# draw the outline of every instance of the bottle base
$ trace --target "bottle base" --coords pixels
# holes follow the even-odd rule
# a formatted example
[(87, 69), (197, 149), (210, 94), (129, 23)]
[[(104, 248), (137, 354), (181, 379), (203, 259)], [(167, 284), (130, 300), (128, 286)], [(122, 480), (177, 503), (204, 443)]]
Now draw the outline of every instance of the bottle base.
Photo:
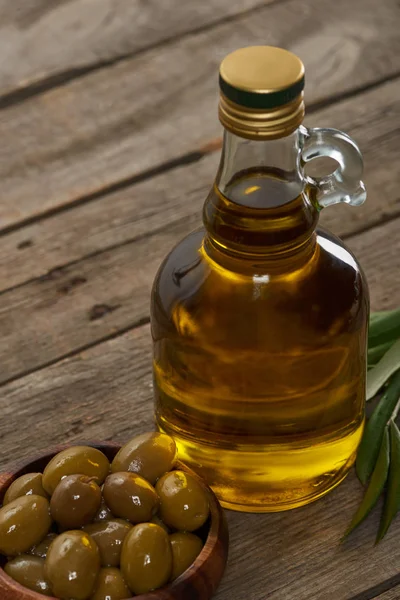
[[(266, 505), (261, 505), (241, 504), (225, 501), (220, 496), (219, 501), (222, 507), (226, 509), (238, 512), (255, 513), (257, 514), (266, 513), (282, 512), (292, 510), (312, 503), (322, 498), (342, 483), (349, 473), (351, 466), (343, 472), (339, 473), (336, 479), (332, 481), (330, 486), (323, 490), (320, 490), (318, 494), (311, 494), (310, 496), (304, 497), (295, 501), (289, 501), (285, 503)], [(213, 488), (214, 493), (219, 497), (218, 489)]]
[(235, 511), (257, 513), (280, 512), (300, 507), (315, 501), (327, 494), (342, 482), (354, 463), (364, 424), (363, 419), (335, 435), (308, 446), (296, 444), (278, 444), (262, 446), (245, 446), (229, 448), (218, 445), (218, 441), (213, 443), (189, 439), (170, 424), (161, 420), (156, 424), (160, 430), (174, 437), (177, 444), (179, 458), (205, 479), (215, 493), (223, 507)]

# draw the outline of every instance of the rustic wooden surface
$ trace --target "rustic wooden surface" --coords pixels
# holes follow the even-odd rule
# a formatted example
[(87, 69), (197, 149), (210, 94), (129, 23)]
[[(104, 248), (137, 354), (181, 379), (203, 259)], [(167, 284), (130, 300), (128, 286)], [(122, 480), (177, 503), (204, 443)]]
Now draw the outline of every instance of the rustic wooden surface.
[[(0, 467), (50, 445), (88, 438), (123, 441), (134, 433), (153, 427), (149, 324), (149, 292), (154, 274), (163, 256), (183, 235), (200, 223), (202, 204), (218, 163), (221, 130), (217, 118), (217, 67), (221, 57), (237, 46), (261, 43), (279, 44), (300, 54), (307, 67), (307, 124), (333, 126), (349, 132), (361, 146), (365, 159), (369, 199), (362, 208), (334, 207), (323, 212), (321, 222), (345, 238), (362, 263), (368, 277), (373, 309), (391, 308), (400, 305), (400, 103), (400, 7), (397, 0), (334, 0), (218, 0), (182, 2), (175, 0), (26, 0), (18, 3), (0, 0), (0, 365)], [(274, 515), (247, 515), (228, 513), (231, 536), (230, 560), (217, 600), (283, 600), (400, 600), (400, 519), (377, 548), (373, 544), (379, 515), (376, 511), (345, 544), (338, 543), (363, 493), (353, 473), (335, 492), (317, 503), (296, 511)]]

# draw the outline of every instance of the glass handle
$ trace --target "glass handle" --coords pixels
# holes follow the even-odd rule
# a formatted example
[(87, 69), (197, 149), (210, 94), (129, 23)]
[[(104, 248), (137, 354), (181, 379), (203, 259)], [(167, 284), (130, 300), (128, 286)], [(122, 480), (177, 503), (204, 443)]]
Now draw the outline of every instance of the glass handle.
[[(365, 186), (361, 179), (363, 172), (363, 161), (361, 153), (355, 142), (347, 135), (339, 130), (326, 128), (307, 128), (300, 126), (300, 151), (298, 168), (304, 180), (316, 188), (316, 198), (320, 208), (339, 203), (345, 203), (355, 206), (361, 205), (366, 200), (366, 193)], [(327, 176), (317, 178), (313, 178), (305, 174), (304, 169), (306, 164), (312, 160), (321, 157), (329, 157), (335, 160), (338, 164), (334, 172)]]

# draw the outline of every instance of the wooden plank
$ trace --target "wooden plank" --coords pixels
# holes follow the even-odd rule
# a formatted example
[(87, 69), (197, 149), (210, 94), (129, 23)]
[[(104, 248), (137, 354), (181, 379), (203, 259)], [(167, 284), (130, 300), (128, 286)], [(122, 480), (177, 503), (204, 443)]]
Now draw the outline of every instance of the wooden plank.
[(306, 5), (293, 0), (262, 8), (258, 11), (168, 45), (161, 52), (157, 49), (93, 73), (0, 112), (0, 172), (1, 188), (0, 221), (3, 227), (11, 227), (26, 220), (104, 190), (115, 184), (201, 147), (220, 134), (216, 113), (218, 63), (226, 53), (239, 46), (257, 43), (269, 43), (290, 47), (304, 59), (308, 72), (307, 95), (309, 103), (323, 101), (333, 95), (347, 94), (383, 79), (393, 77), (399, 68), (400, 37), (397, 0), (384, 0), (376, 12), (375, 0), (336, 0), (308, 0)]
[(270, 2), (272, 0), (243, 0), (233, 3), (228, 0), (210, 0), (204, 3), (190, 2), (183, 3), (179, 0), (146, 0), (67, 0), (52, 2), (45, 0), (25, 0), (17, 5), (6, 0), (0, 0), (0, 53), (3, 59), (0, 68), (0, 95), (6, 95), (25, 88), (53, 81), (61, 81), (78, 74), (119, 60), (192, 31), (198, 30)]
[[(135, 240), (114, 248), (52, 271), (40, 278), (2, 294), (0, 300), (0, 329), (2, 333), (2, 343), (0, 347), (1, 381), (6, 381), (61, 358), (87, 346), (105, 339), (148, 318), (151, 286), (156, 270), (170, 248), (198, 223), (198, 214), (189, 215), (161, 227), (151, 237), (140, 236)], [(365, 268), (371, 287), (372, 307), (392, 308), (400, 299), (400, 281), (397, 275), (400, 258), (400, 218), (351, 239), (350, 245)]]
[[(189, 217), (201, 221), (201, 209), (216, 172), (220, 151), (216, 142), (217, 151), (206, 155), (195, 163), (171, 170), (166, 173), (56, 215), (41, 220), (0, 238), (0, 290), (21, 284), (28, 279), (38, 277), (59, 266), (132, 240), (140, 236), (151, 235), (161, 227), (166, 227), (178, 219)], [(393, 123), (400, 122), (400, 106), (396, 99), (400, 96), (400, 78), (363, 94), (317, 111), (306, 120), (310, 125), (329, 124), (348, 131), (359, 142), (364, 154), (368, 200), (365, 205), (356, 209), (345, 206), (335, 207), (322, 212), (322, 223), (339, 235), (347, 236), (400, 212), (400, 173), (397, 166), (400, 161), (400, 149)]]
[[(253, 600), (314, 600), (319, 597), (328, 600), (349, 600), (398, 573), (398, 540), (400, 532), (400, 520), (396, 520), (384, 541), (374, 548), (374, 536), (378, 527), (379, 513), (375, 511), (343, 546), (339, 542), (362, 496), (362, 490), (353, 473), (340, 487), (323, 500), (304, 508), (284, 513), (260, 515), (227, 512), (231, 538), (229, 565), (216, 600), (239, 600), (247, 597)], [(0, 397), (1, 420), (0, 425), (0, 463), (3, 470), (8, 461), (28, 456), (57, 443), (72, 441), (111, 439), (123, 441), (135, 434), (153, 428), (150, 329), (146, 326), (83, 352), (79, 355), (5, 386)], [(383, 281), (388, 287), (392, 281), (385, 276)], [(371, 596), (362, 596), (357, 600), (367, 600)]]
[(375, 597), (375, 600), (399, 600), (400, 596), (400, 589), (397, 585), (396, 588), (390, 590), (385, 593), (381, 594), (380, 595)]

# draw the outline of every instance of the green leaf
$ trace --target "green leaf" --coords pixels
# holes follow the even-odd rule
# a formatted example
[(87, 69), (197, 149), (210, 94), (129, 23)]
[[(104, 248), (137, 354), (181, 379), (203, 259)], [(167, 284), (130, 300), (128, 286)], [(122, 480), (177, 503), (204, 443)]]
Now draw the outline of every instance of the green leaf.
[(375, 367), (368, 372), (367, 377), (367, 382), (366, 399), (367, 401), (374, 397), (388, 380), (394, 372), (395, 373), (400, 367), (400, 338), (394, 344), (384, 355)]
[(393, 313), (395, 313), (400, 309), (394, 309), (390, 310), (376, 311), (370, 313), (370, 322), (371, 324), (377, 321), (385, 318)]
[(367, 422), (358, 452), (356, 462), (356, 471), (361, 483), (366, 484), (374, 469), (378, 456), (385, 428), (392, 416), (395, 410), (400, 397), (400, 370), (391, 379), (385, 393)]
[(367, 357), (368, 367), (374, 367), (381, 359), (384, 355), (393, 345), (394, 341), (389, 341), (389, 342), (368, 349), (368, 353)]
[(400, 308), (394, 310), (377, 312), (370, 315), (370, 322), (368, 338), (368, 343), (369, 349), (391, 341), (393, 342), (400, 337)]
[(390, 458), (389, 455), (389, 436), (388, 429), (386, 426), (384, 433), (377, 461), (369, 484), (362, 501), (351, 522), (344, 536), (347, 537), (368, 515), (376, 503), (383, 490), (388, 474)]
[(387, 310), (383, 311), (375, 311), (370, 313), (370, 324), (371, 324), (380, 319), (388, 314), (392, 312), (393, 311)]
[(383, 539), (392, 521), (396, 515), (400, 507), (400, 433), (398, 428), (394, 421), (391, 420), (390, 425), (390, 464), (388, 482), (384, 508), (376, 541), (376, 543)]

